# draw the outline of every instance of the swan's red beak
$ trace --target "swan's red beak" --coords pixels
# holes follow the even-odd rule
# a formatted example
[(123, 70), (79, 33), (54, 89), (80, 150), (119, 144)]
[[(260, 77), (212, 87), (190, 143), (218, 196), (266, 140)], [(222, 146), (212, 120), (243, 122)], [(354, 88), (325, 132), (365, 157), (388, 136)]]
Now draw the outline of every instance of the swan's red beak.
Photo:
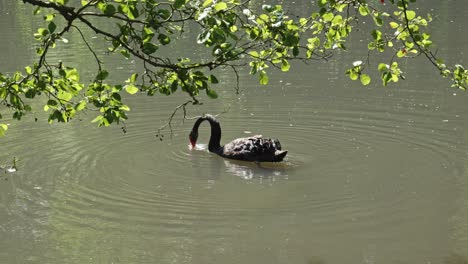
[(193, 149), (194, 147), (195, 149), (196, 141), (191, 138), (189, 138), (189, 140)]

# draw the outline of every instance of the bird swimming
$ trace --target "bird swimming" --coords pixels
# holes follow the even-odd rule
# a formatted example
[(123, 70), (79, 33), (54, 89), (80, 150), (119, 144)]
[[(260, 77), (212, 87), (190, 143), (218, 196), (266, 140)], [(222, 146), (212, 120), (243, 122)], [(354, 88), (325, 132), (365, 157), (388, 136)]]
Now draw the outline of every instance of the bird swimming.
[(282, 161), (288, 152), (287, 150), (282, 150), (281, 145), (278, 139), (263, 138), (263, 136), (259, 135), (243, 138), (237, 138), (221, 147), (220, 143), (221, 139), (221, 128), (219, 123), (214, 116), (207, 114), (197, 119), (189, 135), (189, 141), (194, 148), (198, 138), (198, 128), (203, 121), (207, 121), (210, 123), (211, 133), (208, 148), (209, 151), (217, 154), (220, 156), (231, 159), (247, 161), (264, 162), (278, 162)]

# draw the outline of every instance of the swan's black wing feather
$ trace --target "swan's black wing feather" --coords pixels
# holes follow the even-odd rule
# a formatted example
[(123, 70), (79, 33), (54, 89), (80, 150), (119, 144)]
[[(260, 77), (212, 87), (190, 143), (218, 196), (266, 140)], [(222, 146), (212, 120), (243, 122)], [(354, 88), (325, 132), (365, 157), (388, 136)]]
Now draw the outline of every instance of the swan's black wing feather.
[(270, 161), (274, 162), (281, 161), (287, 153), (287, 151), (282, 151), (280, 142), (276, 139), (264, 138), (260, 135), (244, 138), (240, 138), (236, 139), (229, 143), (224, 146), (222, 152), (222, 156), (229, 158), (241, 160), (256, 161)]

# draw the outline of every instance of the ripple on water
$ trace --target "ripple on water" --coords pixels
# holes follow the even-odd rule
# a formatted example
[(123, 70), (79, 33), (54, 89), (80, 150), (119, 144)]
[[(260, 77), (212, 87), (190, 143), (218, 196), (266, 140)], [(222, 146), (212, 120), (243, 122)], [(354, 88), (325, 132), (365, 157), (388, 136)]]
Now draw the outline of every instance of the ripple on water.
[[(434, 174), (424, 181), (439, 184), (451, 184), (440, 177), (445, 167), (454, 167), (454, 157), (466, 155), (458, 146), (460, 145), (457, 129), (462, 123), (458, 120), (447, 122), (446, 113), (441, 113), (436, 109), (417, 105), (409, 110), (403, 108), (383, 107), (371, 112), (365, 109), (357, 107), (345, 110), (323, 111), (308, 108), (289, 117), (289, 123), (287, 117), (263, 118), (265, 111), (258, 110), (248, 118), (238, 116), (221, 118), (223, 130), (223, 141), (245, 134), (257, 134), (260, 130), (266, 136), (274, 135), (280, 138), (284, 148), (290, 151), (287, 157), (284, 173), (289, 182), (310, 186), (315, 193), (306, 197), (292, 196), (278, 204), (278, 210), (307, 209), (329, 212), (333, 209), (332, 215), (345, 214), (347, 209), (354, 212), (353, 221), (366, 215), (369, 210), (379, 206), (384, 210), (401, 212), (389, 218), (386, 214), (374, 215), (374, 219), (385, 216), (382, 221), (402, 221), (402, 215), (414, 209), (414, 205), (425, 199), (429, 193), (416, 197), (411, 189), (415, 187), (414, 183), (424, 174)], [(251, 179), (261, 172), (247, 165), (225, 161), (225, 171), (245, 179)], [(313, 186), (322, 186), (331, 182), (330, 177), (336, 177), (338, 183), (342, 182), (342, 193), (331, 200), (322, 190), (315, 190)], [(209, 168), (211, 156), (205, 152), (183, 153), (182, 160), (197, 155), (202, 161), (192, 166)], [(371, 204), (350, 210), (349, 204)], [(391, 200), (383, 197), (391, 195), (396, 195)], [(365, 195), (358, 194), (358, 190), (364, 191)], [(226, 123), (230, 126), (225, 128), (222, 123)], [(406, 203), (416, 199), (416, 203)], [(375, 191), (368, 188), (375, 187)]]
[[(48, 193), (50, 206), (54, 208), (49, 218), (55, 221), (49, 222), (57, 232), (65, 232), (64, 228), (98, 229), (103, 231), (130, 232), (136, 225), (142, 230), (151, 231), (154, 226), (160, 227), (160, 232), (168, 232), (175, 236), (182, 236), (188, 232), (197, 232), (189, 227), (201, 217), (213, 224), (213, 228), (224, 228), (221, 220), (226, 218), (221, 214), (203, 215), (203, 211), (219, 210), (220, 212), (230, 207), (237, 212), (241, 210), (232, 200), (200, 199), (203, 195), (199, 191), (209, 189), (212, 181), (218, 179), (228, 166), (223, 164), (222, 160), (208, 152), (202, 147), (196, 154), (188, 147), (184, 136), (183, 143), (179, 143), (176, 134), (175, 139), (161, 142), (154, 139), (152, 135), (132, 133), (115, 137), (111, 132), (108, 137), (91, 137), (84, 143), (77, 144), (72, 140), (62, 146), (66, 151), (52, 157), (48, 166), (39, 167), (38, 173), (47, 175), (47, 170), (51, 170), (47, 177), (55, 173), (53, 186), (43, 186)], [(213, 167), (211, 174), (204, 171), (209, 166)], [(108, 145), (118, 146), (109, 151)], [(154, 151), (162, 147), (168, 151)], [(192, 171), (187, 171), (186, 167), (191, 167)], [(174, 166), (174, 164), (182, 164), (185, 166)]]
[[(25, 212), (28, 206), (35, 209), (41, 220), (38, 225), (50, 227), (49, 231), (61, 234), (73, 229), (92, 230), (110, 234), (127, 234), (136, 233), (141, 236), (161, 237), (161, 241), (180, 241), (189, 237), (195, 237), (207, 241), (238, 236), (241, 228), (249, 225), (254, 219), (285, 218), (290, 217), (293, 224), (301, 219), (293, 217), (298, 214), (309, 214), (307, 225), (316, 225), (319, 233), (333, 233), (400, 225), (406, 223), (412, 212), (422, 206), (424, 200), (430, 200), (431, 192), (420, 192), (430, 184), (439, 185), (448, 184), (438, 175), (444, 170), (443, 166), (453, 164), (453, 157), (461, 154), (455, 134), (461, 121), (449, 119), (442, 114), (432, 113), (426, 119), (425, 110), (409, 112), (388, 109), (372, 112), (356, 109), (325, 111), (309, 108), (293, 115), (264, 118), (265, 112), (257, 111), (247, 121), (243, 115), (227, 115), (220, 118), (223, 131), (223, 143), (238, 137), (261, 134), (267, 137), (278, 137), (289, 153), (285, 162), (259, 164), (224, 159), (207, 151), (208, 128), (204, 125), (197, 147), (193, 150), (188, 144), (187, 133), (192, 123), (174, 127), (173, 137), (160, 141), (154, 137), (152, 125), (138, 121), (129, 126), (129, 133), (123, 135), (119, 130), (89, 130), (80, 127), (77, 131), (61, 130), (38, 130), (33, 133), (52, 133), (56, 141), (41, 140), (23, 159), (39, 156), (48, 148), (54, 149), (35, 165), (36, 179), (26, 177), (19, 194), (25, 204), (19, 203), (13, 210)], [(33, 190), (41, 176), (44, 180), (40, 190)], [(43, 237), (47, 233), (36, 233)], [(426, 173), (427, 179), (420, 178)]]

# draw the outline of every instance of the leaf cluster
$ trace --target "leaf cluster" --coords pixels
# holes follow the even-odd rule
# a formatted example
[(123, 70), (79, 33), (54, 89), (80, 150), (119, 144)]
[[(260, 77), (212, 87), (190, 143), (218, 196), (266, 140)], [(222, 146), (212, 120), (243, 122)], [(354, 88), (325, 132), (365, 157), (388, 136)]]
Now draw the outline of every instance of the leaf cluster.
[[(292, 61), (327, 60), (336, 53), (346, 51), (346, 41), (355, 28), (360, 28), (367, 19), (375, 27), (369, 32), (368, 57), (354, 62), (346, 72), (351, 80), (359, 80), (364, 85), (371, 84), (370, 69), (377, 71), (384, 86), (404, 78), (403, 72), (398, 61), (423, 55), (445, 77), (452, 79), (452, 86), (465, 90), (468, 83), (468, 72), (462, 65), (448, 66), (431, 50), (434, 45), (426, 26), (432, 21), (431, 16), (422, 16), (416, 12), (415, 0), (383, 0), (379, 1), (357, 0), (320, 0), (310, 7), (310, 16), (302, 17), (291, 16), (281, 5), (267, 5), (257, 6), (254, 1), (226, 0), (172, 0), (164, 2), (153, 0), (82, 0), (78, 3), (65, 0), (22, 0), (28, 4), (35, 6), (34, 14), (44, 16), (44, 26), (37, 29), (34, 36), (39, 43), (36, 62), (10, 75), (0, 74), (0, 122), (6, 109), (18, 121), (28, 112), (32, 111), (31, 100), (45, 96), (43, 109), (49, 113), (49, 122), (69, 122), (80, 112), (90, 110), (99, 113), (94, 120), (100, 127), (127, 120), (130, 108), (122, 101), (122, 91), (132, 95), (142, 93), (151, 96), (158, 94), (170, 95), (178, 91), (186, 93), (193, 104), (198, 104), (201, 93), (210, 98), (218, 98), (215, 86), (221, 82), (212, 70), (219, 68), (231, 69), (239, 81), (237, 68), (249, 67), (251, 75), (257, 75), (260, 84), (265, 85), (269, 82), (268, 75), (272, 67), (285, 72), (290, 71)], [(95, 59), (97, 71), (94, 79), (88, 83), (83, 82), (78, 69), (61, 61), (50, 61), (50, 50), (68, 43), (66, 36), (70, 31), (80, 36)], [(88, 36), (83, 33), (84, 27), (92, 31), (108, 45), (108, 52), (124, 59), (136, 59), (144, 65), (144, 72), (131, 74), (124, 83), (108, 84), (110, 73), (101, 62), (101, 55), (88, 44)], [(198, 32), (194, 45), (207, 49), (208, 56), (195, 60), (161, 52), (162, 46), (172, 47), (185, 32), (187, 27)], [(99, 19), (116, 26), (111, 29), (100, 27)], [(377, 57), (384, 53), (383, 60), (371, 64), (371, 58)], [(0, 137), (9, 128), (4, 124), (0, 124)]]

